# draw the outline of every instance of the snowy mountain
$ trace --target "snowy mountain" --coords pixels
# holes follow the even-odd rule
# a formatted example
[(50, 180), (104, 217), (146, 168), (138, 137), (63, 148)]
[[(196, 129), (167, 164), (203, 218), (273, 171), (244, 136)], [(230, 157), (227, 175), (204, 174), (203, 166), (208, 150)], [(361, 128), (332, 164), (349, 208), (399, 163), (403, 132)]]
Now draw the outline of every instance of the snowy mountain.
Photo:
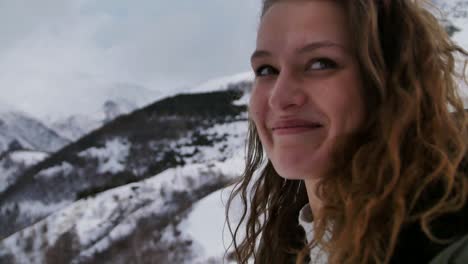
[(192, 212), (203, 198), (211, 196), (238, 176), (243, 165), (243, 150), (247, 125), (246, 100), (251, 89), (252, 81), (250, 77), (235, 82), (227, 79), (216, 89), (205, 86), (205, 92), (181, 94), (161, 100), (126, 115), (120, 116), (48, 157), (24, 172), (20, 177), (0, 194), (0, 238), (4, 238), (0, 243), (0, 263), (101, 263), (129, 263), (137, 259), (142, 263), (220, 263), (223, 258), (222, 251), (217, 253), (205, 248), (209, 243), (206, 239), (197, 236), (189, 226), (197, 223), (192, 216)]
[(49, 126), (52, 129), (57, 133), (63, 137), (68, 139), (74, 141), (93, 130), (98, 128), (103, 125), (103, 120), (97, 117), (80, 114), (76, 114), (63, 119), (56, 120), (50, 123)]
[[(100, 110), (90, 114), (76, 114), (69, 116), (56, 119), (49, 118), (45, 120), (46, 124), (52, 129), (64, 138), (74, 141), (121, 115), (130, 113), (132, 111), (149, 103), (151, 99), (159, 98), (162, 94), (140, 87), (136, 87), (129, 85), (122, 84), (105, 90), (104, 94), (111, 98), (104, 102)], [(181, 90), (185, 93), (196, 93), (213, 91), (223, 89), (229, 89), (229, 86), (234, 84), (238, 86), (244, 82), (247, 86), (253, 79), (253, 73), (247, 72), (206, 81), (191, 88)]]
[[(239, 174), (238, 168), (243, 165), (240, 152), (237, 156), (222, 162), (216, 161), (209, 164), (192, 164), (167, 170), (149, 179), (110, 190), (91, 198), (79, 200), (71, 205), (1, 242), (0, 247), (1, 261), (14, 260), (20, 263), (99, 263), (129, 263), (137, 258), (142, 263), (206, 263), (210, 260), (214, 263), (222, 263), (224, 248), (219, 244), (222, 234), (219, 226), (218, 241), (216, 248), (202, 246), (211, 246), (213, 242), (206, 244), (207, 239), (202, 236), (195, 234), (194, 221), (192, 214), (194, 202), (197, 209), (201, 207), (196, 202), (205, 196), (222, 187)], [(224, 219), (224, 211), (216, 210), (218, 218)], [(203, 212), (215, 209), (204, 207)], [(214, 199), (218, 198), (219, 192), (215, 192)], [(205, 229), (214, 228), (209, 224)]]
[(43, 121), (58, 134), (67, 139), (73, 141), (78, 139), (103, 125), (121, 115), (126, 114), (153, 102), (162, 97), (160, 92), (151, 90), (138, 85), (126, 83), (118, 83), (109, 86), (97, 88), (93, 95), (92, 94), (87, 102), (89, 105), (82, 109), (78, 107), (74, 110), (77, 113), (57, 115), (50, 115), (43, 118)]
[(138, 106), (130, 101), (122, 98), (119, 98), (105, 101), (100, 111), (90, 115), (81, 114), (77, 114), (64, 118), (52, 121), (51, 120), (47, 121), (49, 123), (49, 127), (63, 137), (72, 141), (76, 141), (83, 136), (109, 122), (121, 115), (129, 113), (138, 108)]
[(122, 98), (120, 99), (108, 100), (104, 103), (103, 107), (104, 119), (104, 123), (111, 121), (120, 115), (129, 113), (134, 110), (138, 108), (136, 104), (131, 102), (131, 101)]
[(17, 178), (20, 174), (24, 173), (26, 169), (40, 162), (46, 158), (48, 154), (44, 152), (19, 150), (17, 151), (7, 152), (0, 156), (0, 193), (16, 182)]
[(141, 107), (148, 104), (153, 102), (158, 99), (160, 99), (163, 95), (160, 91), (152, 90), (145, 87), (137, 84), (127, 83), (117, 83), (110, 86), (106, 87), (99, 92), (99, 96), (102, 98), (104, 103), (107, 101), (112, 101), (124, 104), (131, 104), (132, 106)]
[(209, 80), (195, 86), (184, 91), (184, 93), (198, 93), (215, 91), (224, 90), (228, 90), (232, 87), (243, 85), (249, 86), (254, 80), (254, 73), (250, 71), (237, 74), (218, 78)]
[(47, 152), (55, 152), (70, 142), (70, 141), (60, 136), (52, 130), (39, 121), (21, 112), (10, 111), (0, 113), (0, 153), (13, 149), (26, 149)]

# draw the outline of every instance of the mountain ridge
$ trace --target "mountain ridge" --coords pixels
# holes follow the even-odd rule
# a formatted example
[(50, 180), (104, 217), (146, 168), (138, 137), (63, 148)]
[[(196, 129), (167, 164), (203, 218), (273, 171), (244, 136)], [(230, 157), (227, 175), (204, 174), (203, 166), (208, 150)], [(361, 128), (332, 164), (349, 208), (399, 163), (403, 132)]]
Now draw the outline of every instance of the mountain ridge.
[[(12, 215), (21, 214), (20, 210), (15, 209), (15, 204), (23, 204), (32, 199), (47, 204), (63, 201), (70, 203), (74, 200), (92, 196), (103, 191), (133, 182), (139, 181), (172, 167), (184, 165), (188, 162), (203, 162), (207, 154), (200, 154), (205, 145), (210, 147), (226, 140), (226, 135), (219, 135), (210, 131), (210, 127), (227, 123), (246, 122), (246, 106), (233, 104), (247, 92), (251, 84), (241, 83), (240, 86), (226, 90), (197, 94), (182, 94), (164, 99), (128, 114), (119, 117), (75, 142), (70, 144), (27, 170), (16, 182), (0, 194), (0, 216), (0, 237), (4, 237), (45, 217), (43, 213), (36, 215), (26, 214), (27, 217), (13, 221)], [(111, 161), (115, 164), (121, 164), (124, 169), (115, 173), (111, 171), (99, 172), (99, 168), (116, 157), (99, 157), (91, 153), (108, 154), (112, 146), (128, 148), (128, 155), (121, 160)], [(228, 151), (224, 143), (217, 151)], [(47, 192), (41, 191), (51, 187), (55, 188)], [(64, 180), (73, 179), (73, 185)], [(24, 193), (29, 194), (25, 198)], [(5, 212), (9, 213), (9, 218)]]

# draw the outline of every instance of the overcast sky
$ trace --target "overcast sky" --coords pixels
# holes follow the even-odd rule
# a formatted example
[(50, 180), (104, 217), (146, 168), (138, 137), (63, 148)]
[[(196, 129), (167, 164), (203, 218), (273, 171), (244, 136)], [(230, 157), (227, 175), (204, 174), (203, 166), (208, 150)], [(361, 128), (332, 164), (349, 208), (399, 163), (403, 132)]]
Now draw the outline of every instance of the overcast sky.
[[(249, 71), (249, 57), (255, 46), (255, 37), (261, 0), (139, 0), (0, 0), (0, 110), (16, 108), (42, 118), (49, 115), (58, 116), (76, 113), (95, 113), (110, 93), (122, 95), (133, 100), (148, 99), (154, 95), (151, 91), (173, 93), (213, 78)], [(456, 34), (455, 39), (468, 48), (467, 18), (455, 19), (456, 25), (466, 30)]]
[(113, 0), (9, 0), (0, 0), (0, 85), (1, 101), (38, 116), (61, 112), (66, 113), (81, 112), (96, 104), (110, 87), (119, 86), (135, 87), (165, 92), (183, 88), (213, 78), (249, 71), (249, 57), (254, 48), (260, 0), (182, 0), (172, 1), (150, 0), (135, 1)]

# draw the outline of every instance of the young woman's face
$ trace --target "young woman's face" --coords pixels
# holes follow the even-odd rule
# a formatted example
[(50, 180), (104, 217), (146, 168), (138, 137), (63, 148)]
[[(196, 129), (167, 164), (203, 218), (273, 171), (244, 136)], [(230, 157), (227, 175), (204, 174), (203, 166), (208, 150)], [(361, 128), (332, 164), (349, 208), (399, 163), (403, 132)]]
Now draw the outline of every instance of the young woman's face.
[(290, 179), (304, 179), (321, 176), (329, 164), (334, 138), (354, 132), (362, 125), (364, 117), (363, 89), (356, 58), (352, 54), (348, 31), (344, 11), (335, 1), (313, 0), (311, 1), (287, 1), (276, 3), (266, 12), (261, 21), (257, 37), (257, 46), (251, 60), (252, 66), (256, 74), (255, 83), (250, 102), (250, 114), (256, 126), (262, 144), (275, 169), (282, 177)]

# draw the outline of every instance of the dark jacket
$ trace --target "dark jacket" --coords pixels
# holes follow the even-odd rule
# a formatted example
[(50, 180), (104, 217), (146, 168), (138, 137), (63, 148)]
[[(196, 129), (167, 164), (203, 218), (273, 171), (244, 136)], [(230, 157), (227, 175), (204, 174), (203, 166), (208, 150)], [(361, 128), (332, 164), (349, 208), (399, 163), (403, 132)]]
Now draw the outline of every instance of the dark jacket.
[[(410, 224), (403, 227), (398, 239), (397, 245), (393, 256), (390, 263), (394, 264), (417, 263), (425, 263), (438, 264), (442, 263), (459, 264), (468, 264), (468, 203), (466, 203), (464, 208), (460, 211), (442, 216), (435, 220), (433, 227), (433, 231), (436, 236), (442, 238), (454, 238), (452, 243), (448, 244), (439, 244), (430, 240), (423, 232), (419, 224), (415, 223)], [(458, 257), (458, 263), (456, 260)]]
[(445, 249), (433, 259), (430, 263), (431, 264), (445, 264), (449, 263), (456, 264), (467, 264), (468, 262), (468, 234), (461, 239), (451, 245)]

